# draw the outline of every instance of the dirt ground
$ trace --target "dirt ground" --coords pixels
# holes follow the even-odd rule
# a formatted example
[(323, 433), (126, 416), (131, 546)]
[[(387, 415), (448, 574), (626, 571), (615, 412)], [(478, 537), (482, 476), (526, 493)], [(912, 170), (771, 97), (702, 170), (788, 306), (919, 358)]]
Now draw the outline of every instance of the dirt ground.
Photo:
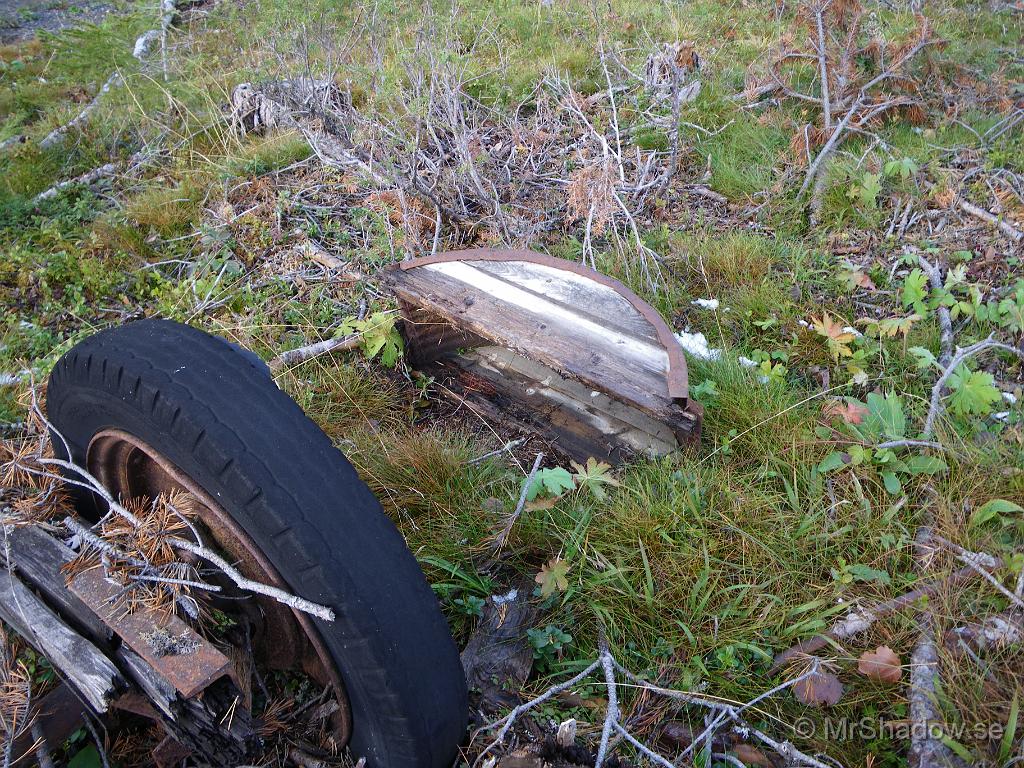
[(95, 22), (118, 7), (114, 3), (89, 0), (71, 3), (66, 0), (0, 0), (0, 43), (5, 44), (30, 38), (39, 30), (53, 32), (85, 22)]

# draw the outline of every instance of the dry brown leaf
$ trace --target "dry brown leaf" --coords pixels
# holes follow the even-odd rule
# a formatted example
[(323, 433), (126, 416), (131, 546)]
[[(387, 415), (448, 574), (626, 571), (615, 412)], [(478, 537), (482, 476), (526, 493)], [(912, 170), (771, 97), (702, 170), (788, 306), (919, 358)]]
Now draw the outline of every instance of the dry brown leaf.
[(902, 675), (901, 661), (900, 656), (887, 646), (879, 646), (873, 651), (866, 651), (859, 656), (858, 671), (868, 678), (882, 682), (891, 683), (898, 683)]
[(856, 286), (868, 290), (875, 290), (876, 286), (869, 275), (860, 271), (853, 271), (850, 275), (851, 282)]
[(825, 403), (822, 409), (825, 416), (835, 419), (842, 419), (846, 424), (855, 425), (861, 424), (869, 412), (867, 408), (856, 403), (846, 402), (839, 400), (833, 400)]
[(812, 317), (814, 331), (826, 339), (827, 345), (834, 361), (838, 361), (839, 357), (850, 357), (854, 354), (848, 345), (857, 337), (840, 322), (836, 322), (826, 311), (820, 320)]
[(741, 743), (731, 747), (731, 752), (745, 765), (749, 767), (755, 766), (759, 768), (775, 768), (775, 763), (764, 753), (752, 745)]
[(819, 671), (795, 683), (792, 689), (795, 696), (802, 703), (813, 706), (834, 705), (840, 701), (844, 692), (844, 688), (837, 676), (829, 672)]

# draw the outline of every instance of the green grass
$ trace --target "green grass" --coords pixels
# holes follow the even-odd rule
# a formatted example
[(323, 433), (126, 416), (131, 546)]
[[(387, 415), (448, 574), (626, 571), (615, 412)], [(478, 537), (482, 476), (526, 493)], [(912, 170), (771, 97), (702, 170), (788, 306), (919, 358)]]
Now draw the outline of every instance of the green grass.
[[(911, 347), (940, 351), (935, 311), (914, 323), (905, 337), (851, 340), (851, 356), (834, 359), (812, 324), (826, 312), (846, 326), (866, 317), (903, 317), (901, 272), (889, 275), (903, 248), (883, 237), (897, 200), (933, 201), (954, 180), (942, 147), (981, 148), (976, 136), (1003, 116), (980, 90), (957, 119), (937, 110), (918, 128), (895, 121), (877, 128), (885, 148), (851, 138), (830, 168), (816, 231), (794, 197), (805, 169), (793, 165), (789, 139), (808, 118), (798, 103), (745, 111), (737, 99), (748, 66), (777, 43), (793, 22), (788, 10), (776, 21), (773, 4), (690, 3), (685, 7), (631, 0), (608, 3), (468, 0), (452, 18), (450, 3), (378, 3), (373, 29), (354, 29), (360, 4), (262, 2), (216, 4), (186, 33), (174, 33), (167, 80), (158, 67), (141, 68), (130, 56), (131, 41), (153, 22), (147, 10), (0, 50), (0, 137), (25, 134), (30, 141), (0, 156), (0, 373), (30, 368), (40, 377), (76, 339), (140, 312), (189, 322), (252, 348), (264, 357), (332, 334), (340, 319), (391, 307), (378, 270), (403, 255), (385, 216), (367, 200), (367, 187), (348, 170), (316, 171), (306, 144), (294, 133), (242, 139), (226, 128), (223, 108), (236, 82), (299, 72), (307, 64), (294, 45), (307, 27), (314, 70), (327, 55), (323, 40), (333, 38), (357, 106), (393, 117), (408, 86), (408, 68), (449, 25), (458, 44), (434, 54), (472, 74), (469, 93), (497, 111), (527, 103), (540, 77), (556, 69), (584, 95), (604, 89), (599, 47), (619, 48), (627, 65), (640, 70), (651, 44), (692, 39), (705, 61), (700, 98), (682, 107), (681, 185), (699, 180), (710, 157), (708, 186), (729, 198), (729, 207), (685, 211), (645, 228), (642, 236), (660, 261), (664, 284), (653, 292), (638, 271), (634, 244), (598, 243), (597, 263), (650, 301), (675, 328), (703, 331), (723, 359), (690, 362), (690, 384), (703, 386), (704, 441), (695, 452), (620, 466), (606, 500), (578, 488), (549, 507), (524, 512), (498, 560), (489, 545), (516, 502), (530, 458), (469, 461), (504, 442), (475, 421), (438, 418), (439, 389), (356, 353), (306, 363), (275, 378), (346, 453), (421, 560), (460, 641), (475, 623), (464, 602), (527, 581), (555, 556), (567, 561), (569, 587), (543, 602), (541, 622), (569, 630), (574, 642), (527, 686), (537, 690), (589, 660), (603, 631), (626, 665), (685, 690), (703, 684), (712, 694), (746, 701), (780, 681), (769, 669), (772, 655), (824, 628), (848, 607), (895, 597), (919, 578), (910, 542), (928, 515), (949, 539), (1009, 558), (1021, 545), (1019, 520), (1000, 528), (969, 526), (971, 512), (992, 498), (1024, 503), (1024, 442), (1019, 421), (1002, 426), (991, 419), (947, 413), (937, 434), (950, 449), (948, 472), (906, 479), (902, 495), (887, 493), (880, 464), (868, 462), (826, 474), (817, 467), (833, 451), (849, 447), (821, 409), (830, 398), (897, 391), (903, 398), (912, 436), (919, 432), (934, 374), (917, 370)], [(886, 643), (908, 661), (917, 633), (910, 613), (881, 621), (863, 638), (833, 651), (848, 691), (834, 712), (810, 711), (785, 693), (756, 714), (779, 738), (793, 738), (781, 724), (801, 716), (906, 717), (905, 688), (885, 688), (855, 674), (852, 657)], [(937, 74), (969, 67), (976, 82), (1021, 79), (1021, 66), (1003, 54), (1019, 45), (1020, 19), (950, 2), (928, 12), (948, 44), (933, 53)], [(944, 656), (945, 713), (952, 722), (1004, 721), (1018, 681), (1019, 650), (989, 656), (990, 677)], [(42, 205), (32, 201), (38, 191), (146, 145), (163, 147), (161, 162), (96, 193), (75, 188)], [(360, 283), (295, 280), (288, 254), (296, 228), (326, 244), (368, 277)], [(127, 82), (107, 95), (88, 126), (58, 149), (39, 151), (37, 140), (78, 112), (117, 66)], [(872, 743), (797, 742), (853, 764), (901, 765), (906, 745), (884, 738)], [(1006, 601), (986, 586), (977, 585), (934, 598), (941, 630), (978, 610), (1001, 611)], [(891, 159), (910, 158), (921, 172), (912, 179), (885, 177), (873, 206), (850, 192)], [(1022, 171), (1024, 141), (1012, 131), (990, 147), (984, 163)], [(542, 234), (534, 246), (567, 258), (580, 258), (582, 233), (570, 228)], [(0, 389), (0, 423), (21, 417), (20, 386)], [(736, 361), (740, 355), (787, 368), (768, 385)], [(1021, 382), (1021, 367), (1007, 358), (985, 360), (1006, 388)], [(964, 343), (1004, 328), (960, 320), (957, 337)], [(852, 291), (844, 275), (854, 266), (872, 276), (876, 292)], [(921, 238), (915, 246), (984, 251), (988, 237), (961, 244)], [(911, 16), (878, 10), (882, 27), (908, 29)], [(670, 210), (686, 193), (670, 187), (651, 202)], [(637, 138), (638, 146), (667, 146), (666, 134), (654, 130)], [(722, 303), (716, 313), (695, 308), (692, 299), (714, 297)], [(995, 748), (980, 738), (967, 745), (981, 758)], [(956, 565), (942, 554), (931, 567), (937, 574)], [(868, 567), (886, 578), (851, 578)], [(1006, 568), (999, 576), (1012, 587), (1016, 571)], [(334, 37), (315, 32), (339, 24)]]

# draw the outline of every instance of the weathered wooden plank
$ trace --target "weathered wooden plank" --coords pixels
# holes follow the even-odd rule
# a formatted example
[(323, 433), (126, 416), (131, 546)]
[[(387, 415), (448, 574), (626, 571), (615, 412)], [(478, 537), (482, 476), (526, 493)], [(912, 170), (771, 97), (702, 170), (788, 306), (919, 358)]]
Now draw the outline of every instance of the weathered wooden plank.
[(541, 428), (557, 433), (559, 441), (574, 458), (581, 461), (590, 456), (597, 458), (610, 457), (620, 458), (623, 450), (651, 456), (664, 455), (678, 449), (678, 441), (669, 426), (626, 404), (611, 399), (607, 395), (560, 376), (553, 370), (504, 348), (491, 346), (478, 348), (453, 358), (453, 362), (516, 396), (536, 413)]
[(81, 695), (86, 702), (98, 713), (106, 712), (110, 702), (125, 686), (125, 681), (115, 666), (87, 640), (68, 626), (7, 568), (0, 568), (0, 617), (42, 654)]
[(577, 379), (622, 401), (630, 401), (657, 418), (664, 419), (680, 410), (669, 396), (666, 380), (667, 354), (664, 349), (603, 327), (592, 321), (575, 315), (563, 307), (460, 263), (454, 262), (427, 266), (398, 275), (394, 290), (402, 300), (414, 305), (427, 305), (455, 325), (545, 363), (561, 373)]
[(610, 287), (578, 273), (532, 262), (522, 261), (494, 261), (472, 260), (464, 263), (556, 303), (576, 313), (581, 314), (601, 324), (655, 345), (660, 345), (657, 335), (652, 325), (622, 294)]
[(109, 644), (113, 637), (113, 632), (76, 596), (68, 590), (61, 569), (76, 557), (75, 553), (55, 538), (35, 526), (22, 526), (9, 531), (7, 537), (8, 546), (0, 549), (0, 560), (6, 560), (5, 564), (15, 572), (21, 580), (37, 591), (50, 606), (67, 622), (94, 642), (104, 646)]
[(407, 353), (410, 363), (416, 367), (426, 366), (440, 358), (458, 351), (490, 343), (477, 335), (454, 327), (447, 319), (427, 309), (399, 300), (403, 326), (402, 332), (407, 343)]
[(203, 693), (201, 697), (183, 698), (146, 660), (125, 645), (116, 650), (116, 658), (128, 676), (162, 715), (161, 721), (167, 731), (177, 742), (190, 751), (197, 764), (213, 766), (234, 766), (250, 762), (260, 752), (260, 740), (251, 714), (242, 704), (241, 695), (231, 679), (226, 677), (214, 681)]

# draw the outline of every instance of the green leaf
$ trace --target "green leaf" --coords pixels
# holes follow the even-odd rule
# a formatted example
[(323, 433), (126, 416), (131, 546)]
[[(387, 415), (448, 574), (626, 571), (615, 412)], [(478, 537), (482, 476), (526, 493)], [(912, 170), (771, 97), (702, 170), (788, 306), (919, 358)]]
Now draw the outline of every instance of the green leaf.
[(906, 428), (906, 419), (900, 397), (893, 393), (888, 393), (883, 396), (873, 392), (867, 395), (868, 416), (864, 423), (865, 429), (874, 434), (880, 434), (894, 440), (904, 438)]
[(957, 741), (946, 735), (942, 735), (939, 740), (969, 765), (976, 764), (975, 755), (965, 746)]
[(102, 768), (103, 763), (95, 745), (89, 744), (74, 755), (67, 763), (68, 768)]
[(922, 347), (917, 346), (908, 348), (908, 352), (916, 358), (916, 365), (918, 370), (924, 370), (934, 366), (938, 366), (937, 360), (934, 354), (929, 350)]
[(906, 467), (908, 472), (913, 475), (927, 474), (929, 475), (936, 474), (945, 470), (948, 468), (944, 460), (936, 456), (917, 455), (906, 460)]
[(970, 526), (979, 526), (994, 520), (1002, 521), (1002, 517), (1004, 514), (1024, 512), (1024, 508), (1013, 502), (1003, 499), (992, 499), (981, 506), (971, 515)]
[(1000, 401), (1001, 395), (998, 389), (994, 386), (994, 377), (989, 373), (982, 371), (970, 371), (962, 364), (949, 377), (948, 384), (952, 392), (950, 403), (950, 407), (953, 412), (962, 415), (986, 415), (992, 411), (994, 405)]
[(569, 565), (566, 561), (556, 557), (543, 566), (540, 572), (535, 576), (535, 580), (540, 586), (541, 597), (548, 597), (556, 591), (564, 591), (568, 589), (568, 583), (567, 576)]
[(609, 473), (612, 466), (603, 462), (598, 462), (594, 457), (589, 457), (585, 466), (574, 461), (570, 464), (576, 472), (575, 478), (581, 488), (586, 487), (598, 500), (603, 501), (607, 495), (603, 485), (620, 485)]
[(845, 569), (855, 580), (865, 582), (876, 582), (884, 584), (890, 583), (891, 579), (888, 573), (884, 571), (872, 568), (869, 566), (861, 564), (851, 564)]
[(892, 472), (881, 472), (882, 479), (887, 492), (891, 495), (896, 495), (902, 490), (902, 484), (898, 477)]
[(527, 501), (533, 501), (543, 490), (543, 495), (556, 497), (574, 488), (575, 484), (573, 477), (566, 469), (558, 467), (539, 470), (535, 476), (534, 481), (527, 495)]
[(919, 268), (915, 268), (907, 276), (904, 280), (902, 292), (902, 305), (905, 307), (914, 307), (915, 311), (922, 315), (926, 312), (923, 303), (928, 293), (928, 279), (924, 272)]
[(826, 457), (818, 466), (819, 473), (826, 473), (846, 466), (849, 459), (849, 455), (841, 452), (833, 452)]
[(1015, 692), (1010, 705), (1006, 726), (1001, 740), (997, 759), (997, 763), (1001, 765), (1006, 763), (1010, 759), (1018, 725), (1019, 703), (1019, 692)]

